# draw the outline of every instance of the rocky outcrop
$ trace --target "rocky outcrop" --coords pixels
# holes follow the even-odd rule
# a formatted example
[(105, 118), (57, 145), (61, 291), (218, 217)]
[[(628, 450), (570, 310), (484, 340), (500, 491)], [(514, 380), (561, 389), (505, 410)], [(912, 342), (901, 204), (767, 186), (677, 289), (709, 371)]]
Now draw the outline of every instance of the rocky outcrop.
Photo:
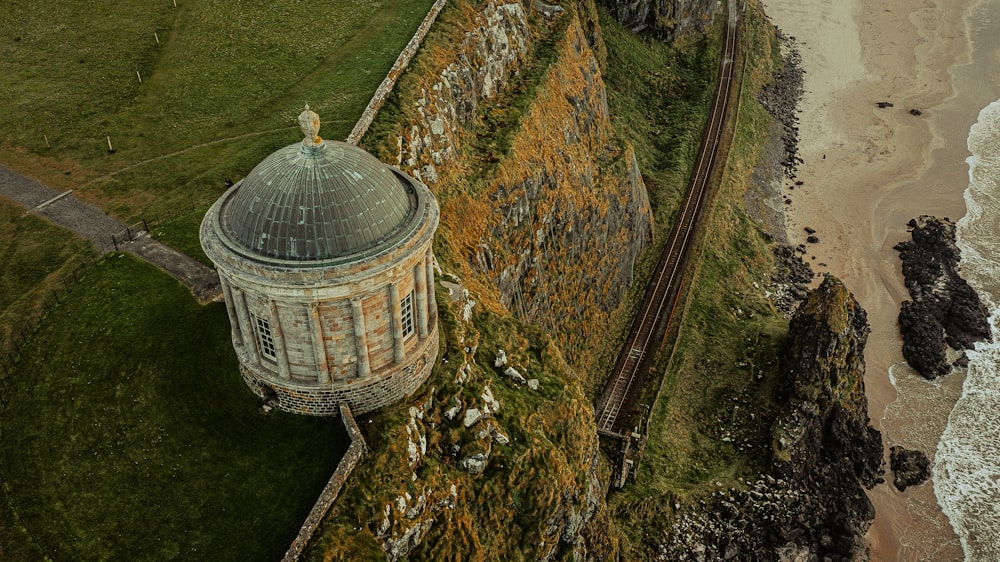
[(975, 342), (991, 339), (988, 321), (988, 312), (976, 292), (959, 274), (960, 249), (955, 245), (955, 225), (951, 221), (925, 215), (910, 221), (912, 241), (898, 243), (894, 248), (900, 252), (905, 283), (913, 300), (903, 302), (898, 319), (903, 342), (903, 354), (908, 364), (925, 377), (931, 379), (949, 373), (952, 367), (948, 359), (948, 347), (958, 351), (973, 348)]
[(867, 558), (864, 535), (875, 513), (863, 489), (882, 480), (882, 445), (880, 433), (870, 426), (863, 381), (864, 366), (863, 351), (869, 331), (865, 312), (839, 280), (828, 275), (820, 287), (811, 292), (791, 321), (785, 367), (787, 390), (783, 409), (773, 427), (773, 456), (770, 474), (748, 485), (746, 489), (716, 492), (706, 500), (706, 509), (682, 514), (669, 541), (660, 546), (661, 560), (853, 560)]
[(662, 38), (668, 40), (690, 31), (703, 31), (711, 24), (718, 5), (717, 0), (601, 0), (614, 17), (625, 26), (636, 32), (649, 29)]
[(547, 10), (542, 4), (491, 0), (476, 8), (464, 5), (441, 13), (454, 42), (427, 46), (413, 66), (422, 70), (396, 90), (418, 92), (414, 99), (398, 99), (398, 105), (407, 109), (403, 124), (386, 138), (365, 138), (365, 145), (397, 162), (400, 167), (428, 184), (442, 205), (442, 228), (456, 259), (464, 261), (466, 278), (489, 278), (498, 302), (520, 319), (549, 326), (574, 369), (586, 371), (591, 351), (621, 304), (632, 279), (635, 260), (652, 239), (651, 209), (633, 149), (616, 135), (611, 125), (601, 67), (604, 49), (592, 0)]
[(797, 247), (789, 245), (775, 245), (772, 250), (775, 257), (775, 266), (771, 276), (772, 290), (770, 296), (776, 308), (786, 317), (790, 317), (796, 306), (805, 299), (808, 294), (808, 285), (815, 275), (809, 264), (802, 260), (803, 247)]
[(930, 462), (926, 454), (918, 450), (909, 450), (899, 446), (892, 446), (890, 450), (890, 466), (894, 474), (894, 486), (900, 491), (904, 491), (907, 487), (920, 484), (931, 477)]

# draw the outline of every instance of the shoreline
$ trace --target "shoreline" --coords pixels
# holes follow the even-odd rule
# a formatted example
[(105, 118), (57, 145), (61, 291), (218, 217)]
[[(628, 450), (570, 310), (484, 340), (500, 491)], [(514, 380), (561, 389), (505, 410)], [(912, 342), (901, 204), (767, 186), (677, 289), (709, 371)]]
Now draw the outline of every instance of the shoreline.
[[(807, 245), (806, 259), (818, 273), (830, 272), (842, 279), (867, 311), (872, 330), (866, 349), (866, 387), (872, 423), (882, 431), (886, 450), (894, 444), (921, 449), (932, 459), (949, 411), (960, 394), (963, 376), (954, 372), (936, 385), (915, 380), (903, 362), (896, 319), (900, 302), (910, 297), (902, 281), (899, 256), (892, 246), (908, 237), (906, 222), (924, 213), (956, 220), (965, 214), (964, 190), (968, 184), (966, 137), (979, 112), (973, 87), (957, 78), (955, 69), (971, 63), (973, 44), (965, 17), (980, 1), (962, 0), (944, 5), (893, 0), (878, 5), (830, 0), (769, 0), (762, 2), (766, 13), (785, 35), (793, 38), (806, 72), (803, 97), (800, 103), (797, 181), (786, 181), (784, 192), (793, 202), (785, 208), (787, 229), (791, 244), (805, 243), (805, 226), (816, 230), (821, 242)], [(868, 535), (873, 560), (963, 559), (961, 544), (933, 495), (933, 480), (900, 494), (888, 481), (869, 492), (877, 515)], [(893, 107), (878, 107), (876, 102), (891, 102)]]

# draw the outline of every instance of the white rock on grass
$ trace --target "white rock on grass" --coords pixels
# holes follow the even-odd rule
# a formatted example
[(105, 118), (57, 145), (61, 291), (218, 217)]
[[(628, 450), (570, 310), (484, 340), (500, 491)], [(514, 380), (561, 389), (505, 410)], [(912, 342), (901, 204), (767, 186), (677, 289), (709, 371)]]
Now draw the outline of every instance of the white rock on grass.
[(494, 362), (494, 367), (501, 367), (507, 364), (507, 357), (505, 352), (502, 348), (498, 350)]
[(527, 381), (521, 373), (511, 366), (512, 367), (507, 367), (504, 371), (505, 376), (509, 377), (515, 384), (522, 385), (526, 383)]
[(465, 411), (464, 425), (466, 428), (470, 427), (477, 422), (483, 417), (483, 413), (477, 408), (471, 408)]

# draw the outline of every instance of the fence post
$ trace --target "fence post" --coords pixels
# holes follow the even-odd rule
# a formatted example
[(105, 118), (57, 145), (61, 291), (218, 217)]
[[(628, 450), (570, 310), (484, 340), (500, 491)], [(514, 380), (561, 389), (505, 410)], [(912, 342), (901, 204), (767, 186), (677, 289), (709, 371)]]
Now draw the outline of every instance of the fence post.
[(133, 241), (133, 238), (129, 227), (126, 227), (126, 231), (128, 238), (129, 242)]
[(114, 234), (112, 234), (112, 238), (116, 252), (119, 251), (117, 241)]
[(142, 220), (145, 232), (148, 233), (149, 233), (149, 229), (148, 224), (145, 218), (142, 219)]

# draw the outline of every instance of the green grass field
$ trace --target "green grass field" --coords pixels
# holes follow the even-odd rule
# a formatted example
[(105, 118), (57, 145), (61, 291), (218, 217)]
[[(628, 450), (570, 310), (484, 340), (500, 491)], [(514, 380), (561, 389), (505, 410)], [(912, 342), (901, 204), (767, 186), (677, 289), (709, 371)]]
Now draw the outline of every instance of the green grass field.
[(57, 560), (137, 560), (141, 559), (275, 560), (281, 557), (348, 444), (338, 420), (264, 413), (239, 376), (224, 305), (198, 306), (187, 290), (152, 267), (120, 254), (95, 267), (80, 286), (42, 324), (12, 378), (0, 441), (0, 462), (21, 520)]
[[(73, 188), (129, 222), (183, 204), (212, 202), (223, 191), (225, 178), (239, 179), (269, 152), (300, 139), (295, 118), (306, 102), (323, 117), (322, 137), (345, 139), (384, 76), (432, 4), (431, 0), (338, 1), (335, 6), (316, 0), (277, 0), (269, 2), (176, 2), (149, 3), (138, 0), (116, 2), (113, 9), (73, 0), (39, 8), (31, 2), (13, 1), (0, 12), (0, 119), (0, 163), (26, 172), (57, 188)], [(108, 151), (107, 136), (115, 150)]]
[[(0, 461), (19, 515), (44, 548), (60, 560), (151, 559), (255, 560), (280, 558), (340, 455), (345, 444), (335, 423), (279, 415), (261, 416), (238, 374), (222, 306), (197, 307), (189, 293), (160, 272), (126, 258), (113, 258), (89, 274), (31, 338), (5, 391), (9, 406), (2, 414)], [(154, 236), (202, 260), (197, 231), (205, 208), (225, 190), (225, 179), (238, 180), (271, 151), (301, 139), (295, 118), (306, 102), (322, 116), (324, 138), (345, 139), (373, 93), (431, 5), (433, 0), (348, 0), (332, 5), (314, 0), (277, 0), (269, 2), (146, 2), (127, 0), (108, 6), (70, 0), (45, 6), (17, 0), (0, 9), (0, 161), (57, 189), (68, 189), (128, 222), (159, 217), (193, 206), (200, 209), (154, 227)], [(85, 243), (7, 203), (0, 203), (0, 299), (4, 338), (39, 310), (39, 300), (88, 254)], [(0, 559), (35, 559), (41, 556), (4, 501), (0, 508)]]

